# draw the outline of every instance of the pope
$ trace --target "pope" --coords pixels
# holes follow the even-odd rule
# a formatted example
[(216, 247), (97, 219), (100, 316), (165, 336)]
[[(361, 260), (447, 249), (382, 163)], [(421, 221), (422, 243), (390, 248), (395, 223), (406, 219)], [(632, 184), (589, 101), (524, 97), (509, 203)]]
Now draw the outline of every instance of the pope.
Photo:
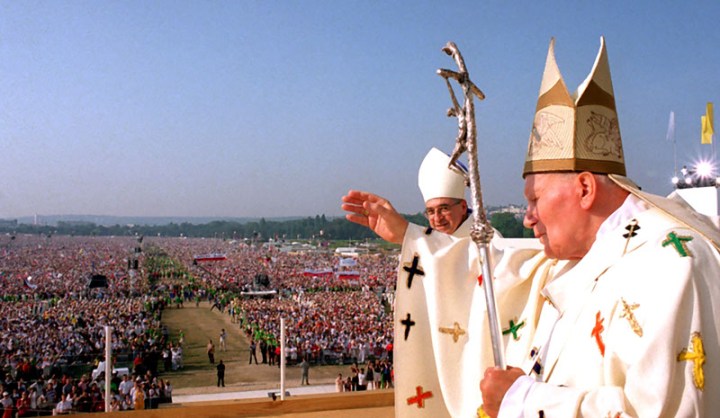
[[(720, 324), (714, 315), (720, 302), (720, 232), (710, 221), (683, 202), (646, 193), (626, 177), (625, 162), (606, 47), (603, 39), (591, 72), (573, 95), (568, 91), (555, 60), (554, 41), (550, 44), (523, 171), (528, 208), (523, 222), (541, 242), (542, 252), (510, 248), (493, 252), (500, 319), (505, 325), (507, 370), (495, 369), (487, 355), (487, 334), (483, 331), (481, 298), (474, 296), (480, 283), (467, 295), (468, 283), (477, 282), (477, 255), (469, 240), (434, 232), (427, 234), (404, 221), (386, 200), (367, 193), (350, 191), (343, 199), (348, 220), (368, 226), (386, 240), (411, 245), (418, 251), (400, 260), (398, 288), (409, 287), (409, 276), (425, 285), (423, 306), (433, 357), (432, 366), (439, 386), (422, 386), (431, 376), (417, 376), (416, 392), (395, 394), (420, 416), (437, 400), (450, 416), (474, 416), (478, 405), (489, 417), (541, 417), (709, 416), (720, 409)], [(402, 352), (398, 346), (396, 358), (414, 357), (414, 352)], [(448, 375), (459, 372), (462, 376), (459, 383)], [(407, 314), (396, 310), (397, 317)]]

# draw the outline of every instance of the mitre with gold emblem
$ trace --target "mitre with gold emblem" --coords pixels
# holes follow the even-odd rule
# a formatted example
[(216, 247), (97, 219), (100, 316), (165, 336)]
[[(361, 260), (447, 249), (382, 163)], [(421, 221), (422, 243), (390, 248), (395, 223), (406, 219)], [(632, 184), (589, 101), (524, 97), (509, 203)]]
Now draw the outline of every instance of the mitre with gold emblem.
[(592, 70), (574, 94), (569, 93), (556, 63), (554, 49), (554, 39), (551, 40), (540, 90), (522, 177), (530, 174), (556, 172), (579, 172), (586, 171), (598, 174), (605, 174), (619, 186), (705, 237), (720, 251), (720, 231), (716, 225), (716, 220), (699, 213), (680, 197), (674, 194), (666, 198), (642, 191), (640, 187), (627, 177), (622, 144), (605, 40), (601, 36), (601, 45)]
[(614, 174), (625, 175), (625, 164), (613, 89), (604, 38), (601, 38), (601, 45), (591, 72), (575, 93), (571, 94), (568, 90), (556, 63), (553, 38), (550, 44), (538, 100), (522, 177), (532, 173), (567, 171), (588, 171), (600, 174)]

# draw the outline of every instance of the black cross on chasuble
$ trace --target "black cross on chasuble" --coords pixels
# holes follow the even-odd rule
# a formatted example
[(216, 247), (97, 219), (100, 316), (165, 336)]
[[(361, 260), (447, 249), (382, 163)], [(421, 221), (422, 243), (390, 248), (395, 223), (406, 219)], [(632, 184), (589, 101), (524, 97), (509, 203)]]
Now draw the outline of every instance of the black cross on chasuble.
[(411, 263), (406, 263), (403, 267), (404, 271), (408, 272), (407, 283), (407, 288), (409, 289), (411, 288), (413, 279), (415, 275), (424, 276), (425, 274), (421, 267), (419, 265), (419, 255), (415, 254)]
[(636, 236), (637, 235), (637, 231), (641, 229), (636, 219), (632, 219), (628, 225), (625, 228), (628, 232), (624, 234), (623, 235), (624, 238), (628, 239)]
[(400, 320), (401, 324), (405, 326), (404, 339), (404, 341), (408, 339), (411, 327), (415, 325), (415, 321), (411, 321), (411, 314), (407, 313), (406, 319)]

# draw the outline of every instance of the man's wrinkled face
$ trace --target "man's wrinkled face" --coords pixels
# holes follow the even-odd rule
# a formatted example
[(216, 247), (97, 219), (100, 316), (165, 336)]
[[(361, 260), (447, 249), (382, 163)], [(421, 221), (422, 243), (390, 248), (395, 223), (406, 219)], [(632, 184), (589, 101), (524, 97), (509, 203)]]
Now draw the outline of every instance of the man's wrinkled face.
[(578, 259), (582, 257), (585, 247), (579, 240), (579, 228), (583, 228), (577, 190), (574, 185), (576, 174), (570, 173), (542, 173), (526, 175), (524, 191), (528, 206), (524, 219), (524, 226), (533, 230), (535, 236), (543, 244), (545, 252), (549, 257), (559, 259)]
[(427, 201), (426, 204), (425, 215), (429, 221), (430, 226), (436, 230), (448, 234), (453, 234), (467, 217), (467, 204), (464, 199), (446, 198), (435, 198)]

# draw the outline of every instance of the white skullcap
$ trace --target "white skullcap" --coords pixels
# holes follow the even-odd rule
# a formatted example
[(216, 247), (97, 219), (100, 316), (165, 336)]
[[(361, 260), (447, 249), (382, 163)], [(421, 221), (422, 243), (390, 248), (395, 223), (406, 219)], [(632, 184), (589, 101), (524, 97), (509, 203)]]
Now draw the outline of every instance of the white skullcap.
[(465, 199), (465, 176), (459, 172), (449, 168), (450, 158), (448, 155), (436, 148), (432, 148), (428, 153), (421, 164), (418, 174), (418, 185), (423, 196), (425, 202), (435, 198), (448, 198)]

